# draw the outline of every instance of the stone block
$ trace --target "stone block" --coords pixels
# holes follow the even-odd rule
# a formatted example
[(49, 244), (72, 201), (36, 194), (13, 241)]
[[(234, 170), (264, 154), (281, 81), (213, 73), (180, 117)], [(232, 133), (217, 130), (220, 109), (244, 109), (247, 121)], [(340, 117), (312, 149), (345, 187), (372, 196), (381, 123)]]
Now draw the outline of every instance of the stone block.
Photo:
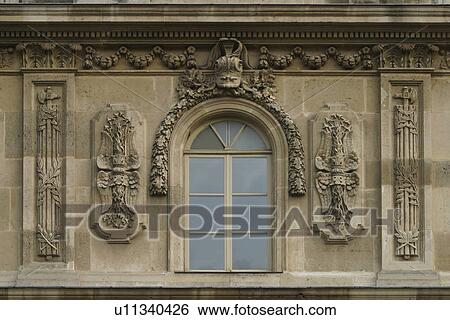
[(307, 112), (319, 112), (324, 105), (331, 102), (338, 102), (348, 104), (350, 110), (357, 112), (361, 112), (365, 110), (364, 95), (364, 78), (354, 77), (356, 78), (344, 77), (331, 77), (319, 76), (314, 78), (308, 78), (305, 80), (304, 99), (304, 110)]
[(9, 112), (5, 114), (5, 158), (21, 158), (23, 153), (23, 120), (21, 112)]
[(0, 261), (0, 271), (11, 271), (18, 270), (19, 262), (19, 242), (20, 240), (18, 232), (9, 232), (5, 231), (0, 233), (0, 252), (2, 253)]
[(11, 215), (11, 207), (10, 194), (10, 190), (7, 188), (0, 188), (0, 209), (1, 207), (0, 214), (0, 232), (9, 231), (10, 231), (11, 227), (10, 223)]
[(0, 101), (2, 101), (0, 108), (0, 111), (5, 112), (19, 112), (22, 108), (22, 77), (18, 75), (0, 75), (0, 84), (1, 82), (0, 91)]

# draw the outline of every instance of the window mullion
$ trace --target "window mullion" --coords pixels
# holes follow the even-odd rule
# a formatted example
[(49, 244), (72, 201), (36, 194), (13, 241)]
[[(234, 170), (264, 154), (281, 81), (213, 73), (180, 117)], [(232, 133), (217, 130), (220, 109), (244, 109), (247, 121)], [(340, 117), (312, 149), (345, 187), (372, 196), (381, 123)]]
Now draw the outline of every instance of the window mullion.
[(225, 155), (225, 179), (226, 183), (225, 184), (225, 204), (226, 208), (225, 215), (225, 259), (226, 271), (232, 271), (232, 252), (231, 223), (232, 223), (231, 219), (232, 191), (232, 166), (231, 155)]

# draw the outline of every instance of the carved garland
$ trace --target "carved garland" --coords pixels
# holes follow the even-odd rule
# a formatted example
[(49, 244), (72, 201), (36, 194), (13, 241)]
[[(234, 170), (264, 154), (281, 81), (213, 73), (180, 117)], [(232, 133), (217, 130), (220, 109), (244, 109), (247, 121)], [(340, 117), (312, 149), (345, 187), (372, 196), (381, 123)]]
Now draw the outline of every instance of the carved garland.
[(295, 47), (288, 55), (276, 56), (271, 53), (267, 47), (264, 46), (260, 48), (259, 67), (262, 69), (274, 68), (275, 69), (283, 70), (287, 68), (291, 65), (295, 58), (299, 58), (303, 65), (308, 68), (315, 70), (319, 69), (326, 64), (330, 57), (334, 58), (338, 65), (339, 65), (344, 69), (353, 69), (360, 67), (363, 69), (372, 69), (373, 67), (371, 53), (371, 49), (367, 47), (364, 47), (355, 54), (351, 55), (345, 55), (337, 50), (335, 47), (329, 47), (325, 52), (315, 56), (306, 53), (302, 47)]
[(158, 46), (153, 47), (148, 54), (140, 56), (136, 55), (126, 47), (122, 46), (113, 54), (109, 56), (101, 56), (97, 55), (96, 50), (91, 46), (87, 46), (85, 49), (84, 69), (92, 69), (94, 65), (103, 69), (109, 69), (117, 64), (123, 56), (125, 58), (129, 65), (135, 69), (142, 69), (151, 65), (155, 58), (155, 57), (159, 57), (165, 66), (171, 69), (178, 69), (185, 66), (188, 68), (193, 68), (197, 66), (194, 54), (196, 50), (194, 46), (189, 46), (184, 52), (183, 54), (177, 55), (170, 54)]
[[(301, 47), (296, 47), (288, 54), (277, 56), (271, 53), (266, 46), (262, 46), (259, 51), (258, 68), (263, 69), (271, 68), (281, 70), (287, 69), (298, 58), (304, 67), (315, 70), (320, 69), (331, 59), (335, 60), (337, 64), (346, 70), (382, 68), (433, 68), (433, 53), (439, 53), (442, 57), (439, 67), (444, 70), (449, 68), (448, 50), (442, 49), (433, 44), (413, 43), (387, 44), (380, 43), (370, 48), (366, 46), (354, 53), (346, 55), (333, 46), (327, 48), (321, 53), (314, 55), (308, 53)], [(195, 55), (196, 47), (190, 46), (181, 54), (170, 54), (158, 46), (153, 47), (148, 53), (138, 56), (125, 46), (121, 46), (117, 51), (108, 56), (97, 55), (96, 50), (90, 45), (83, 45), (85, 53), (83, 67), (85, 69), (91, 69), (96, 66), (102, 69), (109, 69), (115, 66), (123, 57), (133, 69), (142, 69), (151, 65), (155, 58), (159, 58), (166, 67), (173, 70), (184, 68), (188, 69), (197, 67)], [(67, 44), (56, 44), (49, 42), (28, 42), (18, 44), (16, 48), (22, 55), (21, 68), (76, 68), (77, 52), (82, 49), (81, 44), (73, 43)], [(14, 48), (0, 48), (0, 68), (10, 67)]]
[(297, 127), (290, 117), (275, 100), (273, 84), (274, 76), (267, 70), (255, 71), (246, 82), (242, 77), (243, 67), (246, 63), (246, 51), (241, 42), (234, 39), (225, 39), (220, 40), (212, 52), (212, 63), (215, 73), (213, 79), (208, 79), (203, 72), (195, 68), (186, 70), (181, 79), (178, 87), (179, 101), (166, 116), (158, 129), (152, 151), (152, 163), (150, 193), (154, 195), (166, 195), (168, 191), (168, 168), (169, 142), (176, 123), (186, 112), (203, 101), (219, 97), (228, 96), (250, 100), (260, 105), (272, 114), (280, 124), (288, 141), (289, 159), (289, 193), (293, 196), (299, 196), (305, 194), (306, 188), (304, 173), (304, 153), (300, 134)]
[(62, 168), (61, 147), (62, 136), (61, 135), (60, 113), (56, 100), (62, 98), (53, 92), (51, 88), (48, 87), (38, 92), (37, 96), (39, 104), (37, 134), (37, 174), (38, 178), (37, 197), (37, 227), (38, 255), (50, 259), (61, 255), (60, 242), (62, 229), (61, 218), (61, 172)]

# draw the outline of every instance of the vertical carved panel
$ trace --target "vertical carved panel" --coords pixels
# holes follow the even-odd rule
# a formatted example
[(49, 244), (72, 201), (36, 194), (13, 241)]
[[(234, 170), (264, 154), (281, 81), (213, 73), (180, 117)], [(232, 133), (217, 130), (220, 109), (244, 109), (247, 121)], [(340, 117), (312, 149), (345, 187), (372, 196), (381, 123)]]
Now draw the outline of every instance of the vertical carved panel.
[(394, 223), (396, 242), (396, 255), (406, 259), (419, 255), (418, 249), (419, 229), (419, 212), (420, 198), (418, 192), (418, 182), (419, 166), (418, 162), (419, 152), (419, 127), (418, 129), (417, 98), (418, 94), (416, 88), (406, 86), (401, 88), (400, 92), (393, 96), (401, 102), (395, 105), (395, 165), (394, 169), (395, 181), (395, 219)]
[(37, 98), (39, 103), (37, 131), (37, 160), (36, 164), (38, 181), (37, 190), (37, 225), (38, 255), (48, 258), (60, 256), (61, 252), (60, 243), (62, 230), (61, 191), (61, 172), (62, 168), (61, 147), (61, 112), (59, 102), (62, 97), (53, 92), (51, 87), (47, 87), (37, 93)]
[(116, 110), (108, 110), (100, 116), (102, 121), (98, 121), (100, 133), (100, 146), (96, 160), (97, 172), (96, 185), (102, 206), (95, 218), (91, 223), (91, 227), (96, 230), (98, 235), (112, 243), (128, 243), (138, 227), (138, 215), (135, 209), (135, 203), (141, 181), (139, 171), (141, 165), (138, 152), (135, 143), (136, 130), (135, 123), (141, 131), (142, 123), (135, 121), (137, 117), (133, 111)]
[[(313, 124), (313, 152), (316, 152), (314, 173), (315, 187), (313, 195), (314, 222), (327, 243), (346, 243), (353, 238), (350, 222), (353, 215), (352, 208), (354, 207), (360, 181), (358, 170), (360, 160), (353, 144), (354, 126), (356, 131), (358, 150), (360, 146), (359, 139), (361, 132), (359, 121), (353, 113), (345, 110), (326, 110), (318, 114)], [(315, 138), (320, 139), (320, 143), (315, 142)]]

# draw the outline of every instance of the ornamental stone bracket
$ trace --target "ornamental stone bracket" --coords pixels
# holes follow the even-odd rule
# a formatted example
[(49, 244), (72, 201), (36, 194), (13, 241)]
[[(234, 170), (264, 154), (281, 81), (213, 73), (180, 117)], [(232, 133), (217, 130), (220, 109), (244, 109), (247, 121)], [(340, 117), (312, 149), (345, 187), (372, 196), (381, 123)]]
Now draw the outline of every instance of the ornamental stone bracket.
[[(247, 50), (241, 42), (235, 39), (223, 38), (213, 47), (210, 53), (207, 68), (214, 73), (206, 73), (193, 65), (182, 75), (177, 89), (179, 97), (178, 103), (174, 105), (161, 123), (156, 135), (152, 150), (152, 163), (150, 177), (150, 194), (156, 196), (165, 196), (168, 192), (168, 166), (169, 144), (172, 133), (177, 123), (187, 111), (193, 108), (201, 102), (220, 97), (231, 97), (247, 99), (256, 103), (269, 112), (279, 123), (285, 135), (288, 146), (288, 172), (289, 194), (293, 196), (300, 196), (305, 194), (306, 190), (304, 159), (304, 154), (301, 137), (297, 127), (291, 118), (276, 101), (274, 94), (274, 76), (269, 70), (253, 70), (248, 62)], [(246, 75), (242, 72), (248, 70)]]
[(352, 208), (358, 209), (362, 207), (362, 198), (360, 194), (361, 174), (364, 161), (362, 161), (362, 122), (356, 114), (348, 109), (347, 105), (340, 103), (330, 103), (310, 120), (311, 140), (311, 154), (315, 154), (314, 167), (311, 171), (311, 198), (313, 214), (312, 219), (315, 230), (319, 231), (326, 243), (335, 244), (345, 244), (364, 228), (362, 224), (351, 221), (355, 213)]
[(141, 158), (144, 153), (145, 126), (144, 121), (138, 112), (130, 109), (125, 105), (108, 105), (108, 109), (100, 112), (92, 122), (94, 154), (96, 154), (94, 163), (95, 181), (93, 188), (95, 213), (90, 216), (90, 226), (96, 235), (106, 240), (110, 243), (130, 243), (131, 239), (137, 234), (139, 225), (138, 214), (135, 207), (141, 184)]

